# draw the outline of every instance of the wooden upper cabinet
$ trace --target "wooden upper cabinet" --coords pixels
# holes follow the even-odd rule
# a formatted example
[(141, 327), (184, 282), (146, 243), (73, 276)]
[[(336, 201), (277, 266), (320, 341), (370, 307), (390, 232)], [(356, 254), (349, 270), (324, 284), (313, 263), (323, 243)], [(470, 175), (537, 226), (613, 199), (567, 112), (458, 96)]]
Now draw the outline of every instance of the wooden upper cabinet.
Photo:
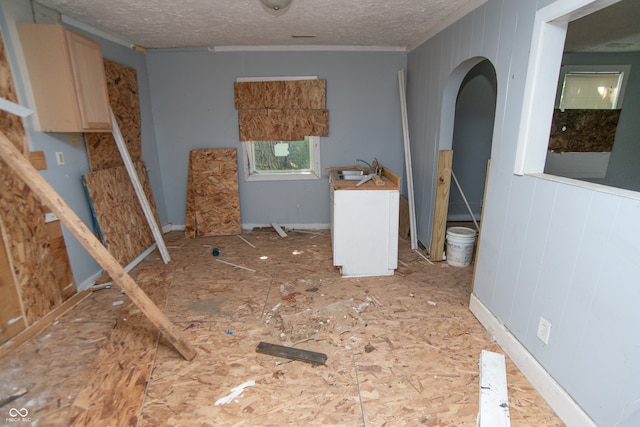
[(109, 110), (109, 103), (102, 55), (99, 43), (59, 25), (18, 23), (18, 30), (33, 92), (41, 131), (48, 132), (110, 132), (112, 128)]

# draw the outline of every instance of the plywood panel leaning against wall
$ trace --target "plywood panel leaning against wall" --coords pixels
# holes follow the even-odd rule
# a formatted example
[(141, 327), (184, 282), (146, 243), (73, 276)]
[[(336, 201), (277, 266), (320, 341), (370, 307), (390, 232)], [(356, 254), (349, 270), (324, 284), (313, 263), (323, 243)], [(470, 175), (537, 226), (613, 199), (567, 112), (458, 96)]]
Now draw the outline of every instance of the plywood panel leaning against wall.
[[(11, 277), (21, 301), (24, 319), (27, 327), (42, 317), (62, 302), (61, 293), (54, 280), (53, 259), (45, 225), (41, 203), (28, 186), (12, 173), (11, 167), (0, 160), (0, 215), (2, 238), (7, 256), (8, 265), (4, 268), (10, 268), (10, 276), (3, 272), (5, 278)], [(14, 145), (27, 159), (29, 155), (24, 127), (20, 118), (0, 110), (0, 127)], [(3, 42), (0, 38), (0, 97), (17, 103), (17, 98), (9, 64), (6, 55)], [(16, 310), (3, 304), (2, 309)]]
[[(93, 212), (100, 228), (103, 243), (118, 262), (122, 265), (127, 265), (147, 249), (154, 244), (154, 239), (125, 168), (121, 166), (90, 173), (83, 176), (84, 184), (92, 205)], [(143, 162), (136, 162), (135, 166), (137, 173), (151, 206), (154, 215), (159, 224), (156, 207), (151, 196), (151, 191), (146, 169)]]
[[(141, 116), (136, 69), (110, 61), (105, 60), (104, 65), (110, 104), (133, 162), (142, 161), (141, 138)], [(112, 133), (92, 133), (85, 133), (85, 139), (91, 170), (94, 172), (99, 170), (122, 166), (123, 162), (113, 137)]]
[(240, 234), (241, 232), (240, 205), (238, 187), (237, 151), (233, 148), (227, 149), (199, 149), (190, 151), (185, 232), (187, 237)]

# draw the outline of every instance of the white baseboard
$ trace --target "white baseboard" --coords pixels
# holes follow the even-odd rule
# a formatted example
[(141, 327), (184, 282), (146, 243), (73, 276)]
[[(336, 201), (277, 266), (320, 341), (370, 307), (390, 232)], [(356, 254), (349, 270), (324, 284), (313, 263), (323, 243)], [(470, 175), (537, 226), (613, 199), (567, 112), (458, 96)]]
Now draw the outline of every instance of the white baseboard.
[(162, 226), (162, 230), (163, 234), (165, 234), (171, 231), (184, 231), (185, 229), (185, 225), (178, 225), (170, 224), (166, 224)]
[[(137, 257), (124, 267), (125, 272), (129, 272), (143, 260), (152, 252), (156, 249), (157, 245), (158, 244), (154, 243)], [(86, 279), (77, 286), (78, 291), (86, 290), (95, 284), (96, 280), (104, 273), (104, 270), (101, 270)]]
[[(330, 229), (330, 224), (326, 223), (297, 224), (288, 224), (278, 223), (281, 227), (287, 230), (317, 230)], [(272, 228), (271, 222), (267, 224), (243, 224), (242, 227), (243, 230), (249, 231), (255, 228)]]
[(93, 286), (100, 276), (103, 274), (103, 270), (98, 271), (81, 282), (77, 284), (77, 290), (78, 292), (83, 291)]
[[(288, 230), (319, 230), (330, 229), (330, 224), (326, 223), (297, 224), (279, 224), (280, 226)], [(271, 223), (260, 224), (254, 223), (247, 224), (242, 224), (242, 230), (246, 231), (250, 231), (255, 228), (272, 228)], [(162, 228), (163, 234), (172, 231), (185, 231), (185, 225), (165, 224)]]
[(469, 307), (471, 311), (529, 381), (566, 425), (571, 426), (598, 427), (594, 422), (584, 411), (515, 337), (487, 308), (476, 296), (472, 293)]

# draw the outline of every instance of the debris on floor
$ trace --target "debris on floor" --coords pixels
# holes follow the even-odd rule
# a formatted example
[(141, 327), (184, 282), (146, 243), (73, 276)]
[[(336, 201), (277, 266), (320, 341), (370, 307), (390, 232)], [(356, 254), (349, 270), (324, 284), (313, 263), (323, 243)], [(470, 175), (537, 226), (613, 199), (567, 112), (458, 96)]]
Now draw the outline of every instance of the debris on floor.
[(215, 406), (224, 405), (229, 403), (237, 397), (241, 395), (245, 388), (256, 385), (254, 380), (250, 380), (238, 386), (231, 389), (231, 393), (224, 397), (219, 399), (215, 402)]
[(316, 366), (321, 365), (325, 365), (327, 358), (327, 354), (305, 350), (263, 342), (260, 342), (256, 349), (256, 352), (264, 354), (306, 362)]

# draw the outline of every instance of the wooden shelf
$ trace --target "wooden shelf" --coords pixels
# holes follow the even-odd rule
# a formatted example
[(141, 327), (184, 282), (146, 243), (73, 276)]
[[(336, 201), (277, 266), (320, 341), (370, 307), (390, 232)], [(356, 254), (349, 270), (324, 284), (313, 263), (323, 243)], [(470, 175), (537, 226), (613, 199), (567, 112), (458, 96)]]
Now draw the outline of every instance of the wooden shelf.
[(59, 25), (18, 23), (17, 26), (36, 104), (36, 108), (41, 131), (48, 132), (111, 132), (112, 126), (109, 111), (109, 103), (102, 55), (99, 43)]

